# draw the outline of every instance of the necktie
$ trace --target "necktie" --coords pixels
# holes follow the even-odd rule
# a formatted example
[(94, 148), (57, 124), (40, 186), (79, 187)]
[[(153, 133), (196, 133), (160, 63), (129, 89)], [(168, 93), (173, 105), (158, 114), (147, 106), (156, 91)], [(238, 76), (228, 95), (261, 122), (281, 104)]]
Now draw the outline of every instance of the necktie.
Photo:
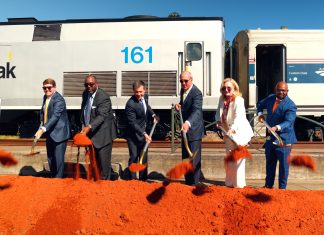
[(90, 122), (91, 106), (91, 95), (89, 94), (87, 102), (85, 108), (84, 113), (84, 117), (85, 125), (88, 125)]
[(145, 100), (143, 99), (141, 99), (140, 102), (143, 107), (145, 114), (146, 112), (146, 107)]
[(273, 106), (272, 111), (273, 113), (275, 110), (278, 106), (281, 100), (280, 99), (276, 99), (276, 100)]
[(183, 103), (185, 101), (187, 94), (185, 91), (183, 94)]
[(44, 115), (43, 120), (44, 118), (43, 122), (44, 120), (44, 125), (47, 121), (47, 117), (48, 109), (49, 100), (51, 99), (47, 98), (45, 102), (44, 111)]

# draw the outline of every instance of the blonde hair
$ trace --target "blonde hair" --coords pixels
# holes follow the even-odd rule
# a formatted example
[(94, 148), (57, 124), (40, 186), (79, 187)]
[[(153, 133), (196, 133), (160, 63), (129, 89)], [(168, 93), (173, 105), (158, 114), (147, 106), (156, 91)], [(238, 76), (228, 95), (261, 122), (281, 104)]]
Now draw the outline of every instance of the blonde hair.
[(233, 94), (234, 94), (234, 98), (238, 96), (242, 96), (242, 93), (240, 92), (238, 83), (233, 79), (231, 78), (225, 78), (222, 82), (220, 87), (220, 91), (222, 94), (222, 89), (225, 85), (225, 83), (229, 82), (233, 85), (234, 89)]

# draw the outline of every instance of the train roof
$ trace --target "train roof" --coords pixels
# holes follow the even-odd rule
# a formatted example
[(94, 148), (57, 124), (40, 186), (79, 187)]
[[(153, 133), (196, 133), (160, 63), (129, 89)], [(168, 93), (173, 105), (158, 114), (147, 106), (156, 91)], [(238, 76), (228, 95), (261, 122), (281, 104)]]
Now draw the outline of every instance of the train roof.
[(134, 16), (130, 16), (123, 18), (109, 18), (87, 19), (77, 19), (55, 20), (45, 20), (40, 21), (33, 17), (15, 18), (8, 18), (8, 22), (0, 22), (0, 25), (23, 25), (48, 24), (81, 23), (92, 23), (115, 22), (142, 22), (165, 21), (224, 21), (222, 17), (161, 17), (141, 15)]
[(234, 39), (234, 41), (239, 40), (243, 40), (241, 39), (248, 37), (250, 41), (251, 40), (257, 41), (260, 40), (264, 41), (268, 40), (287, 41), (313, 41), (324, 40), (324, 30), (322, 29), (290, 29), (284, 28), (282, 29), (249, 29), (243, 30), (237, 33)]

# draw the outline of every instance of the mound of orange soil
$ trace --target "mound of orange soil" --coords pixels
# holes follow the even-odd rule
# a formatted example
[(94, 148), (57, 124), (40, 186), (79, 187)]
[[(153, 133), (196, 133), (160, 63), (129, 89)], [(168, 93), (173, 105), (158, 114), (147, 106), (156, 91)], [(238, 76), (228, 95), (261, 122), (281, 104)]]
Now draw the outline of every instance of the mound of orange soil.
[(139, 181), (89, 181), (81, 179), (75, 180), (71, 178), (65, 179), (52, 179), (36, 177), (2, 176), (0, 180), (0, 234), (52, 234), (142, 234), (321, 234), (324, 229), (324, 191), (296, 191), (272, 189), (259, 189), (251, 188), (237, 189), (227, 188), (222, 186), (196, 187), (187, 186), (179, 183), (147, 183)]

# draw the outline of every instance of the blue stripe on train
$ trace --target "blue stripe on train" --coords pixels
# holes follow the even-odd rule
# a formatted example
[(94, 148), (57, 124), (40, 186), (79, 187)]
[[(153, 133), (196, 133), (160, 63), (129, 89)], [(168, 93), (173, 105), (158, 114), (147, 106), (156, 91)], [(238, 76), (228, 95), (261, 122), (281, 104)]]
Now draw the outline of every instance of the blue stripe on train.
[[(290, 64), (292, 63), (288, 64), (287, 65), (287, 82), (290, 83), (324, 83), (324, 64), (314, 63), (306, 63), (302, 64), (298, 63)], [(249, 64), (249, 84), (254, 84), (255, 82), (255, 64)]]
[(308, 63), (306, 64), (287, 64), (287, 81), (290, 83), (324, 83), (324, 64), (312, 64)]

